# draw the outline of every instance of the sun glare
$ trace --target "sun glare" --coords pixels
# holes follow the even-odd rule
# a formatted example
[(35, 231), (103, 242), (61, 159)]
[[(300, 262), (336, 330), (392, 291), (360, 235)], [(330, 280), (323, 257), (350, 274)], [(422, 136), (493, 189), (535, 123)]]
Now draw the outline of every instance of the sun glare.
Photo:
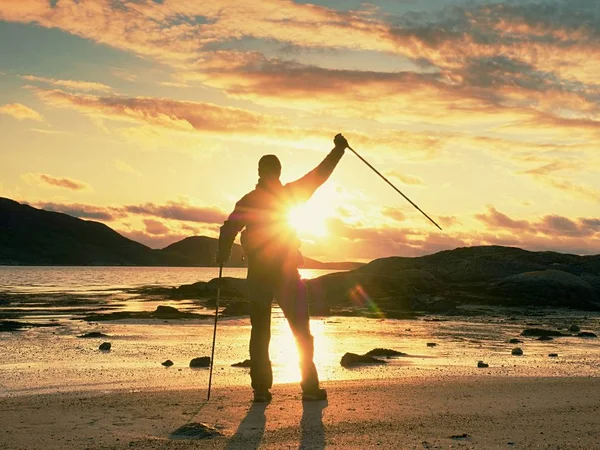
[[(287, 321), (283, 319), (278, 310), (275, 314), (277, 318), (273, 321), (272, 336), (270, 347), (271, 356), (276, 374), (275, 377), (278, 383), (291, 383), (300, 381), (301, 377), (298, 352), (295, 339)], [(321, 375), (322, 379), (326, 378), (326, 372), (323, 368), (331, 365), (332, 354), (329, 351), (333, 345), (325, 331), (323, 320), (313, 319), (310, 322), (311, 332), (314, 338), (314, 361), (318, 368), (323, 369)]]
[(328, 232), (326, 224), (326, 220), (329, 212), (326, 208), (320, 208), (318, 204), (315, 208), (315, 205), (302, 205), (292, 209), (288, 215), (288, 221), (296, 230), (300, 236), (307, 236), (322, 237), (327, 236)]

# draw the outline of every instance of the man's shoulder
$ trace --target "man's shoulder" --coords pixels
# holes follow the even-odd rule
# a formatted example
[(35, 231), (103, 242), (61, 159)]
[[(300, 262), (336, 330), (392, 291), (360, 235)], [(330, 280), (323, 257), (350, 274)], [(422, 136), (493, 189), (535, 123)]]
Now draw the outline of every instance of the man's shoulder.
[(253, 201), (259, 194), (258, 189), (256, 189), (256, 188), (244, 195), (237, 203), (239, 205), (243, 205)]

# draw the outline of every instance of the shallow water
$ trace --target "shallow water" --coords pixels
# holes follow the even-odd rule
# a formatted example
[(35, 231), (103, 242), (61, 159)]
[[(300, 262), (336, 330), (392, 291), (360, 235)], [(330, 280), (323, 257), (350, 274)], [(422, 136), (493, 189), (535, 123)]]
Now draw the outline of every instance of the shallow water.
[[(218, 276), (219, 269), (215, 267), (131, 267), (99, 266), (0, 266), (0, 291), (7, 290), (13, 292), (39, 292), (81, 293), (116, 292), (122, 289), (126, 289), (143, 286), (178, 286), (199, 281), (210, 281)], [(337, 271), (333, 270), (311, 269), (300, 268), (301, 277), (308, 279), (313, 278)], [(223, 268), (223, 276), (239, 278), (246, 278), (247, 268)]]

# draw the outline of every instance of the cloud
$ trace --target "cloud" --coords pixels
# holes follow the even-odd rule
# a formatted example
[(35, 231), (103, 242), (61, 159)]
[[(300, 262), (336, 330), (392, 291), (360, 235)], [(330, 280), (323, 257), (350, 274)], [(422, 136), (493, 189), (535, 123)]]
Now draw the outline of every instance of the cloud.
[(182, 131), (229, 132), (233, 130), (237, 132), (250, 132), (264, 129), (284, 123), (280, 118), (242, 109), (217, 105), (211, 103), (179, 101), (163, 98), (111, 96), (103, 97), (88, 95), (77, 95), (58, 90), (36, 90), (37, 95), (44, 101), (50, 105), (76, 109), (94, 117), (148, 124)]
[(18, 103), (11, 103), (0, 106), (0, 114), (5, 114), (9, 115), (18, 120), (23, 120), (28, 119), (43, 122), (44, 120), (40, 114), (36, 111), (22, 104)]
[(515, 230), (531, 230), (532, 226), (527, 220), (514, 220), (504, 214), (499, 212), (492, 206), (488, 204), (488, 214), (476, 214), (475, 217), (479, 220), (491, 227)]
[[(211, 49), (227, 46), (246, 38), (302, 49), (358, 50), (400, 55), (411, 59), (418, 66), (439, 71), (456, 80), (468, 80), (473, 71), (466, 70), (475, 64), (478, 72), (487, 71), (499, 82), (518, 84), (525, 70), (515, 74), (515, 68), (529, 67), (540, 76), (574, 79), (594, 83), (597, 75), (598, 43), (597, 11), (593, 2), (529, 2), (522, 4), (476, 4), (452, 5), (423, 14), (415, 4), (409, 13), (399, 16), (381, 12), (369, 4), (362, 5), (360, 9), (347, 11), (285, 0), (264, 0), (260, 2), (242, 2), (234, 0), (224, 0), (217, 2), (132, 2), (116, 4), (109, 0), (86, 2), (63, 0), (51, 4), (46, 0), (0, 3), (0, 19), (60, 29), (69, 33), (165, 63), (179, 69), (203, 71), (204, 54)], [(483, 60), (480, 65), (472, 60)], [(499, 61), (500, 71), (494, 64)]]
[(160, 85), (168, 87), (185, 88), (187, 88), (191, 86), (187, 83), (179, 82), (164, 81), (160, 83)]
[(201, 207), (195, 206), (182, 202), (175, 202), (171, 201), (163, 205), (149, 203), (138, 205), (128, 205), (123, 207), (123, 210), (131, 214), (159, 217), (165, 219), (202, 223), (223, 223), (227, 217), (226, 213), (217, 208), (211, 207)]
[(114, 162), (114, 167), (118, 170), (125, 173), (134, 174), (141, 176), (141, 172), (140, 172), (127, 163), (119, 159), (115, 159)]
[(29, 81), (38, 82), (80, 91), (92, 91), (107, 92), (112, 90), (112, 88), (105, 84), (97, 82), (92, 82), (76, 80), (66, 80), (51, 78), (29, 75), (21, 75), (20, 78)]
[(453, 216), (439, 216), (438, 218), (440, 223), (446, 228), (449, 228), (455, 225), (457, 225), (461, 223), (457, 217)]
[[(130, 216), (157, 217), (165, 220), (206, 224), (222, 224), (227, 217), (226, 213), (217, 208), (196, 206), (180, 201), (171, 201), (164, 204), (157, 204), (149, 203), (134, 205), (104, 206), (76, 203), (38, 202), (29, 202), (32, 206), (57, 212), (65, 213), (76, 217), (112, 221), (122, 219)], [(150, 226), (153, 230), (157, 230), (162, 222), (151, 219), (143, 219), (145, 226)], [(197, 229), (183, 222), (179, 227), (187, 231)]]
[[(393, 41), (385, 38), (386, 26), (353, 12), (343, 12), (315, 5), (304, 5), (285, 0), (264, 0), (260, 2), (242, 2), (234, 0), (222, 0), (217, 3), (205, 2), (135, 2), (115, 4), (109, 0), (99, 0), (92, 2), (76, 2), (69, 0), (62, 0), (52, 5), (45, 0), (29, 0), (17, 3), (0, 3), (0, 19), (25, 23), (35, 23), (46, 28), (57, 28), (72, 34), (176, 66), (197, 60), (205, 46), (247, 37), (285, 42), (308, 47), (366, 48), (388, 51), (393, 51)], [(315, 32), (315, 26), (319, 26), (319, 33)], [(347, 38), (350, 32), (354, 39)]]
[(41, 173), (27, 173), (20, 176), (29, 183), (33, 183), (45, 186), (56, 187), (76, 191), (94, 190), (90, 185), (82, 181), (77, 180), (65, 177), (60, 178)]
[(144, 219), (143, 222), (145, 226), (146, 232), (151, 235), (164, 235), (169, 233), (170, 229), (161, 222), (156, 220), (150, 219)]
[(396, 208), (389, 207), (385, 207), (382, 211), (383, 215), (392, 219), (398, 222), (402, 222), (406, 220), (406, 215), (400, 210)]
[(595, 233), (594, 231), (588, 227), (584, 227), (569, 218), (556, 215), (548, 215), (542, 218), (541, 226), (539, 227), (541, 232), (548, 235), (575, 236), (589, 236)]
[(74, 203), (67, 204), (51, 202), (34, 202), (29, 204), (34, 207), (49, 211), (58, 212), (82, 219), (90, 219), (109, 222), (118, 220), (127, 216), (117, 208), (97, 206), (84, 204)]
[(120, 78), (126, 81), (133, 82), (134, 82), (138, 79), (138, 75), (134, 73), (127, 69), (119, 68), (112, 68), (111, 71), (112, 75), (118, 78)]
[(560, 238), (567, 238), (576, 237), (580, 238), (591, 237), (600, 232), (600, 219), (596, 218), (579, 218), (575, 220), (562, 216), (554, 214), (546, 215), (536, 220), (516, 220), (496, 210), (493, 206), (489, 205), (487, 214), (475, 214), (476, 218), (487, 225), (492, 230), (503, 229), (501, 230), (517, 233), (516, 237), (528, 236), (527, 239), (531, 239), (533, 235)]
[(419, 178), (414, 176), (408, 175), (403, 174), (395, 170), (386, 171), (385, 175), (396, 178), (404, 184), (409, 185), (422, 185), (425, 183)]
[(539, 168), (524, 172), (533, 176), (536, 180), (545, 185), (564, 192), (579, 198), (596, 203), (600, 202), (600, 190), (591, 186), (575, 183), (567, 179), (549, 175), (553, 172), (565, 169), (567, 166), (556, 165), (558, 166), (547, 165)]

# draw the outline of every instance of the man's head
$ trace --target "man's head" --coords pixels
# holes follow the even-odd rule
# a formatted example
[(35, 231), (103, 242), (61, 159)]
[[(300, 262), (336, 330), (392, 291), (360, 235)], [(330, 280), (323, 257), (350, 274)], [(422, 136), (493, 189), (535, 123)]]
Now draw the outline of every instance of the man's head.
[(258, 166), (258, 173), (260, 178), (267, 179), (279, 179), (281, 172), (281, 164), (277, 156), (273, 155), (265, 155), (260, 158)]

